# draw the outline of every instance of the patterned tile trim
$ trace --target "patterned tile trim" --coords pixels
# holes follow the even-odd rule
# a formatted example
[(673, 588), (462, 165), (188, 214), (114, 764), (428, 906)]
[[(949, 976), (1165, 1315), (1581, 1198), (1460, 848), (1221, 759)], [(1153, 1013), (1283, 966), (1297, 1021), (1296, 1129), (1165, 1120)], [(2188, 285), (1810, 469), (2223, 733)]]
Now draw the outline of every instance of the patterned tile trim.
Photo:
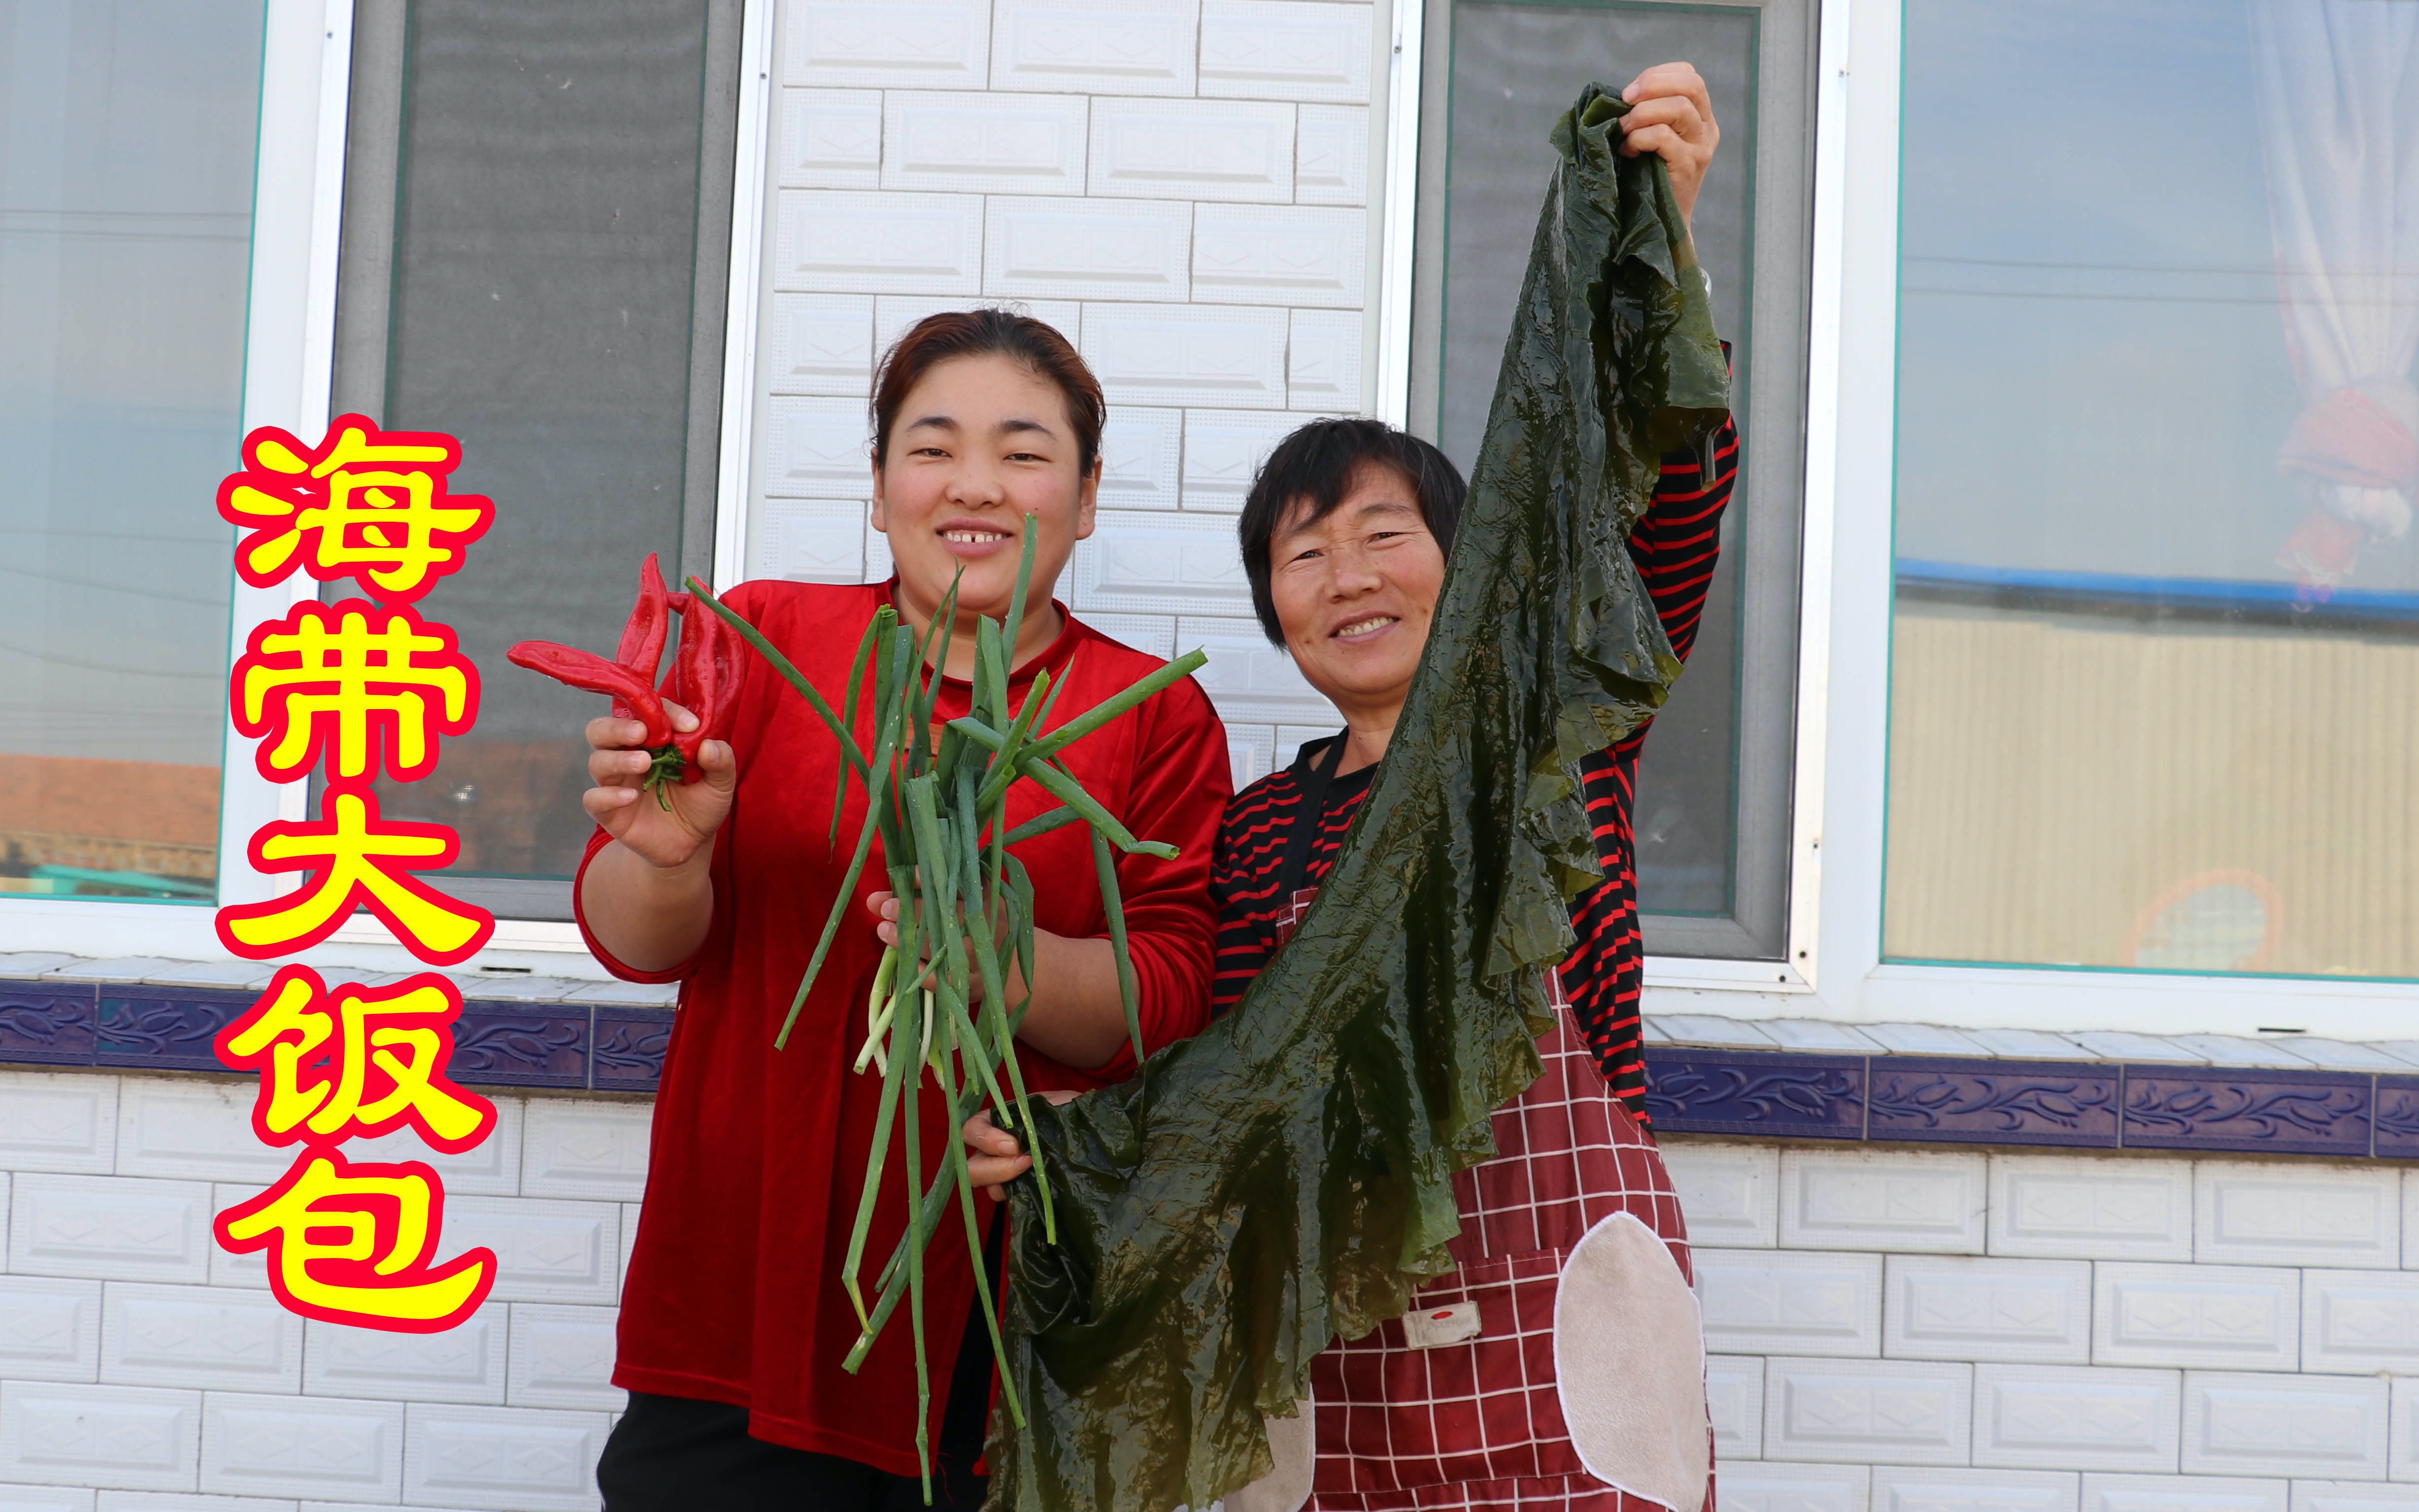
[[(1648, 1103), (1659, 1132), (1875, 1142), (1906, 1141), (2069, 1148), (2268, 1152), (2336, 1158), (2419, 1160), (2419, 1074), (1891, 1055), (1819, 1055), (1773, 1050), (1654, 1045), (1647, 1050)], [(0, 1064), (216, 1072), (211, 1038), (255, 999), (254, 992), (56, 980), (0, 980)], [(469, 996), (457, 1029), (454, 1073), (464, 1085), (650, 1094), (655, 1089), (674, 1018), (670, 1010), (618, 1002), (503, 1001)]]
[(1767, 1051), (1656, 1047), (1647, 1049), (1648, 1106), (1659, 1133), (2104, 1149), (2265, 1152), (2334, 1158), (2419, 1160), (2419, 1075), (2105, 1062), (2042, 1062), (1903, 1056), (1814, 1057)]

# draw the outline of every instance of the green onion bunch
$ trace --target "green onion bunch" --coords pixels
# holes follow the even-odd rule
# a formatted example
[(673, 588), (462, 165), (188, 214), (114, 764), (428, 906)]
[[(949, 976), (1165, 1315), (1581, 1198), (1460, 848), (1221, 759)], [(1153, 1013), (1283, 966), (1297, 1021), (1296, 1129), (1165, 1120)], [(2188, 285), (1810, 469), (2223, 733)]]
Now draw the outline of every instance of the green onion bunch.
[[(993, 1349), (1004, 1357), (963, 1143), (953, 1132), (988, 1101), (1001, 1128), (1029, 1130), (1026, 1093), (1013, 1043), (1028, 1005), (1034, 968), (1035, 889), (1010, 846), (1071, 823), (1088, 825), (1123, 1007), (1138, 1066), (1143, 1057), (1135, 983), (1115, 866), (1115, 850), (1174, 858), (1175, 846), (1137, 839), (1069, 774), (1059, 758), (1069, 746), (1205, 665), (1205, 653), (1195, 650), (1042, 735), (1064, 681), (1038, 672), (1020, 708), (1010, 706), (1009, 661), (1027, 601), (1040, 520), (1028, 516), (1015, 591), (1006, 622), (980, 618), (969, 714), (934, 731), (933, 714), (957, 614), (957, 582), (921, 635), (886, 605), (876, 610), (855, 653), (842, 711), (837, 714), (811, 683), (753, 626), (691, 578), (687, 585), (804, 697), (834, 734), (842, 764), (830, 832), (835, 848), (849, 779), (865, 788), (869, 808), (843, 880), (775, 1044), (784, 1046), (846, 916), (876, 837), (900, 910), (897, 946), (885, 949), (867, 1005), (867, 1034), (853, 1069), (881, 1075), (884, 1092), (841, 1278), (862, 1328), (844, 1365), (854, 1374), (903, 1296), (909, 1301), (919, 1396), (916, 1436), (926, 1502), (930, 1504), (929, 1406), (921, 1260), (955, 1190)], [(883, 1190), (894, 1123), (903, 1130), (906, 1231), (875, 1280), (871, 1308), (858, 1281), (867, 1234)], [(947, 1108), (947, 1153), (927, 1177), (917, 1105), (928, 1077)], [(1010, 828), (1005, 799), (1019, 780), (1032, 780), (1058, 805)], [(1056, 1242), (1047, 1170), (1029, 1137), (1047, 1241)], [(871, 750), (854, 737), (869, 668), (871, 673)], [(1002, 1375), (1003, 1398), (1018, 1428), (1026, 1423), (1014, 1384)], [(1020, 966), (1029, 995), (1010, 1006), (1005, 981)]]

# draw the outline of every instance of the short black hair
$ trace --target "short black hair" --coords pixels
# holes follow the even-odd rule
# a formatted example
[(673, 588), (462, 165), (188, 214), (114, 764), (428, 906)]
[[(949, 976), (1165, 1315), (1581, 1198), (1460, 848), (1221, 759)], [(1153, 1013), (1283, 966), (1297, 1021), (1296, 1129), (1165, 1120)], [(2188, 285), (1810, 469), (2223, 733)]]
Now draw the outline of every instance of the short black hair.
[(1240, 545), (1256, 614), (1270, 641), (1281, 647), (1287, 643), (1271, 598), (1270, 544), (1281, 520), (1297, 501), (1307, 504), (1309, 512), (1300, 523), (1314, 523), (1333, 512), (1349, 492), (1356, 469), (1365, 462), (1385, 466), (1401, 475), (1410, 486), (1425, 524), (1448, 556), (1468, 487), (1453, 463), (1432, 444), (1379, 421), (1359, 417), (1313, 420), (1280, 441), (1257, 472), (1239, 521)]

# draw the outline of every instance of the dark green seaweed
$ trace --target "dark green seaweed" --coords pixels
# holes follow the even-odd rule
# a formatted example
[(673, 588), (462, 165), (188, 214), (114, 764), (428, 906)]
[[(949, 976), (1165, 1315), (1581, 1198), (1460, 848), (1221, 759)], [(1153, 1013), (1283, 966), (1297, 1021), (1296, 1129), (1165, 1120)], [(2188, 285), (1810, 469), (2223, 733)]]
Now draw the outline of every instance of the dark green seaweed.
[(1659, 158), (1620, 159), (1617, 95), (1591, 86), (1553, 131), (1558, 157), (1427, 653), (1385, 760), (1334, 868), (1298, 933), (1230, 1015), (1147, 1062), (1134, 1081), (1031, 1114), (1053, 1177), (1056, 1243), (1046, 1241), (1032, 1182), (1017, 1180), (1005, 1367), (1027, 1411), (1025, 1429), (994, 1417), (993, 1505), (1017, 1512), (1161, 1512), (1206, 1505), (1271, 1468), (1262, 1414), (1291, 1412), (1317, 1352), (1406, 1311), (1414, 1288), (1452, 1268), (1443, 1245), (1458, 1231), (1451, 1176), (1493, 1154), (1489, 1116), (1539, 1074), (1533, 1041), (1548, 1024), (1540, 973), (1572, 943), (1566, 899), (1598, 875), (1574, 767), (1652, 716), (1680, 669), (1624, 545), (1658, 480), (1660, 455), (1708, 434), (1729, 408), (1728, 377), (1691, 244)]

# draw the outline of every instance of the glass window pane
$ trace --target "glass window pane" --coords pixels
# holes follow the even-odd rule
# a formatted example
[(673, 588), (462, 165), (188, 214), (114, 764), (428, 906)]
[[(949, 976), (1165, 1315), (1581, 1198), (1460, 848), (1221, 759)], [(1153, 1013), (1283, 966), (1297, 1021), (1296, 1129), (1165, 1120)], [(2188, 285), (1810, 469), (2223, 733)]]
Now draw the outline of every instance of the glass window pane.
[(379, 788), (388, 814), (455, 825), (463, 847), (447, 889), (520, 917), (567, 917), (567, 889), (482, 891), (461, 878), (568, 879), (591, 829), (578, 799), (587, 783), (582, 726), (604, 703), (509, 665), (502, 652), (517, 640), (541, 639), (610, 652), (635, 594), (639, 559), (659, 551), (669, 576), (680, 570), (688, 464), (693, 282), (697, 272), (708, 6), (701, 0), (558, 0), (501, 6), (471, 0), (414, 0), (406, 35), (382, 424), (458, 435), (465, 457), (452, 486), (494, 499), (497, 521), (459, 572), (422, 602), (427, 616), (452, 625), (480, 670), (485, 693), (474, 733), (448, 742), (431, 778)]
[(2419, 812), (2412, 734), (2419, 693), (2419, 563), (2408, 530), (2419, 457), (2419, 0), (1908, 0), (1905, 14), (1903, 244), (1886, 953), (1898, 958), (2214, 972), (2419, 976)]
[(0, 785), (19, 798), (0, 824), (0, 892), (214, 903), (233, 538), (210, 508), (218, 479), (237, 465), (263, 19), (260, 0), (0, 0), (0, 455), (8, 459), (0, 497)]
[[(1705, 76), (1723, 144), (1691, 218), (1701, 255), (1713, 279), (1717, 326), (1733, 344), (1739, 421), (1745, 430), (1750, 363), (1756, 119), (1754, 89), (1761, 13), (1753, 8), (1647, 5), (1509, 4), (1462, 0), (1454, 7), (1439, 444), (1466, 470), (1478, 450), (1551, 162), (1547, 132), (1588, 82), (1621, 87), (1647, 65), (1685, 57)], [(1688, 669), (1641, 755), (1636, 807), (1640, 899), (1648, 912), (1727, 917), (1735, 905), (1741, 567), (1740, 532), (1726, 523), (1724, 549)]]

